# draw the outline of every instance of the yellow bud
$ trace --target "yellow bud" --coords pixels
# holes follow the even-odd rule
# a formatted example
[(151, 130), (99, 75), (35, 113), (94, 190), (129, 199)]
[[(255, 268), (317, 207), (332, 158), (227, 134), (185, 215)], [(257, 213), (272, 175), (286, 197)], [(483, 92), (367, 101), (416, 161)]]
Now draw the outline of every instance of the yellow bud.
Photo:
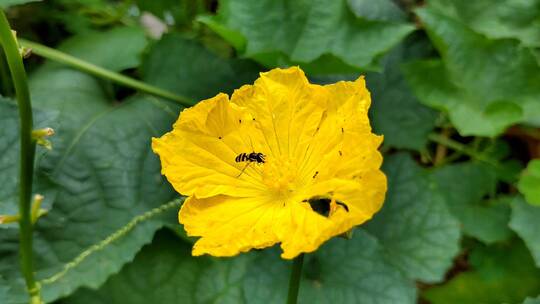
[(44, 196), (40, 194), (36, 194), (32, 203), (31, 210), (31, 218), (33, 225), (38, 219), (38, 218), (42, 216), (48, 212), (46, 209), (42, 209), (40, 208), (44, 198)]
[(43, 137), (48, 137), (54, 135), (55, 133), (54, 129), (53, 129), (49, 127), (45, 127), (47, 128), (37, 129), (32, 131), (32, 135), (34, 138)]
[(37, 129), (32, 131), (32, 137), (36, 142), (39, 145), (44, 147), (49, 150), (53, 149), (52, 148), (52, 145), (50, 141), (46, 139), (46, 138), (55, 134), (55, 133), (54, 129), (47, 127), (48, 128)]

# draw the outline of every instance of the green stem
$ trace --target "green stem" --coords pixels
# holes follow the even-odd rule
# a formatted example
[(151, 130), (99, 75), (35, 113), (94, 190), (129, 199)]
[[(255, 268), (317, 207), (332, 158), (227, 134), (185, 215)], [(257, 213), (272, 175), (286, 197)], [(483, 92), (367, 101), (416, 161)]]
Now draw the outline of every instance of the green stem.
[[(433, 162), (434, 166), (437, 166), (442, 164), (447, 155), (447, 146), (442, 144), (438, 144), (436, 148), (435, 154)], [(450, 129), (448, 128), (443, 128), (440, 134), (438, 134), (442, 137), (440, 138), (449, 139), (450, 133)]]
[(0, 40), (7, 60), (16, 94), (20, 119), (20, 161), (19, 184), (19, 212), (20, 218), (19, 222), (20, 256), (21, 269), (27, 286), (31, 304), (41, 303), (39, 286), (36, 283), (34, 275), (32, 241), (32, 234), (33, 230), (31, 218), (31, 202), (33, 171), (33, 166), (35, 150), (35, 143), (31, 136), (33, 125), (32, 111), (29, 91), (24, 67), (17, 42), (12, 33), (6, 17), (2, 10), (0, 13)]
[(183, 106), (188, 107), (194, 104), (193, 100), (183, 96), (178, 95), (166, 90), (148, 84), (98, 66), (70, 55), (62, 52), (37, 43), (22, 39), (18, 41), (24, 46), (32, 49), (32, 53), (43, 57), (69, 66), (98, 77), (103, 78), (134, 89), (139, 91), (174, 101)]
[(427, 137), (432, 141), (445, 146), (469, 156), (474, 159), (487, 163), (496, 167), (500, 166), (496, 161), (470, 148), (463, 144), (446, 137), (439, 134), (431, 134)]
[(298, 296), (300, 279), (301, 277), (302, 268), (303, 264), (304, 254), (301, 254), (293, 260), (293, 264), (291, 270), (291, 274), (289, 283), (289, 287), (287, 300), (287, 304), (296, 304)]

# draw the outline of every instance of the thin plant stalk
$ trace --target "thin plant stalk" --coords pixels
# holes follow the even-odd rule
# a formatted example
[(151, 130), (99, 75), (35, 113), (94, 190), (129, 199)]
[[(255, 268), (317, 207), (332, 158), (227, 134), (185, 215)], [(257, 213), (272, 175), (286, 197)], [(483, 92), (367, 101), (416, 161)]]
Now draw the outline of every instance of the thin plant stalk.
[(287, 304), (296, 304), (298, 296), (301, 276), (304, 256), (304, 254), (300, 254), (299, 256), (294, 259), (291, 269), (291, 273), (290, 277), (288, 295), (287, 300)]
[(22, 39), (19, 40), (22, 46), (30, 48), (33, 54), (41, 56), (45, 58), (71, 67), (100, 78), (106, 79), (119, 84), (136, 90), (141, 92), (171, 100), (185, 107), (189, 107), (195, 104), (195, 102), (189, 98), (171, 92), (146, 83), (109, 70), (91, 63), (62, 52), (37, 43)]
[(17, 42), (11, 30), (4, 12), (0, 10), (0, 40), (9, 68), (18, 104), (20, 131), (20, 148), (19, 189), (19, 230), (20, 248), (19, 253), (21, 268), (26, 284), (30, 299), (29, 303), (34, 304), (42, 303), (40, 296), (40, 290), (34, 276), (32, 241), (33, 227), (31, 217), (31, 204), (32, 190), (33, 168), (36, 143), (32, 138), (33, 121), (30, 97), (26, 75), (22, 59)]

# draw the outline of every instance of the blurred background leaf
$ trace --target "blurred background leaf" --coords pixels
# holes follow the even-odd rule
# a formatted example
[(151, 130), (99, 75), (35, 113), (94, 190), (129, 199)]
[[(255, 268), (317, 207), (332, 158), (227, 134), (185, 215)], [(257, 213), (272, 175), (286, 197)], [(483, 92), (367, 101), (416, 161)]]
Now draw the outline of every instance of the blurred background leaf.
[(0, 0), (0, 7), (3, 8), (7, 8), (11, 6), (24, 4), (26, 3), (38, 1), (42, 1), (40, 0)]
[(519, 181), (518, 186), (519, 191), (524, 195), (527, 202), (533, 205), (540, 205), (540, 160), (531, 160), (528, 164)]
[[(15, 101), (4, 97), (0, 97), (0, 139), (0, 172), (0, 183), (3, 187), (0, 187), (0, 215), (14, 215), (18, 214), (18, 172), (19, 168), (18, 163), (19, 151), (19, 135), (17, 127), (19, 123), (17, 106)], [(57, 112), (53, 111), (48, 112), (40, 111), (34, 111), (34, 124), (35, 128), (56, 127)], [(47, 192), (47, 187), (40, 187), (35, 191), (48, 196), (42, 204), (42, 208), (49, 209), (51, 206), (51, 193)], [(44, 153), (47, 153), (43, 147), (38, 147), (37, 152), (37, 163), (39, 164)], [(16, 223), (8, 225), (0, 225), (0, 229), (16, 227)]]
[(512, 214), (510, 226), (523, 240), (531, 252), (532, 255), (535, 260), (538, 267), (540, 267), (540, 235), (538, 232), (540, 228), (540, 207), (528, 205), (523, 199), (518, 197), (512, 202)]
[[(414, 29), (411, 25), (400, 22), (389, 22), (372, 14), (387, 14), (379, 8), (379, 12), (370, 12), (370, 18), (358, 17), (350, 10), (345, 0), (331, 1), (327, 0), (307, 1), (274, 1), (270, 0), (256, 1), (225, 0), (220, 2), (219, 12), (215, 17), (199, 19), (236, 47), (239, 53), (246, 57), (253, 58), (267, 67), (298, 64), (309, 73), (319, 74), (352, 71), (356, 69), (379, 69), (378, 59)], [(352, 2), (352, 8), (357, 9), (363, 5), (359, 2)]]
[(538, 125), (540, 114), (540, 85), (540, 68), (530, 49), (520, 46), (517, 41), (504, 39), (491, 40), (482, 35), (476, 33), (459, 22), (432, 8), (428, 7), (417, 10), (422, 22), (435, 46), (442, 56), (442, 60), (421, 61), (409, 64), (406, 70), (410, 81), (416, 93), (424, 103), (438, 109), (448, 112), (451, 120), (462, 135), (496, 136), (502, 133), (510, 125), (521, 122)]
[(497, 1), (495, 6), (493, 1), (487, 0), (465, 1), (467, 0), (428, 0), (429, 4), (447, 13), (464, 23), (475, 31), (491, 38), (514, 38), (520, 40), (525, 46), (536, 47), (540, 46), (540, 1), (536, 0), (505, 0)]
[(511, 235), (508, 225), (510, 217), (510, 204), (511, 198), (502, 197), (493, 199), (497, 183), (497, 178), (495, 170), (486, 164), (471, 162), (454, 164), (435, 169), (431, 175), (438, 187), (442, 192), (445, 198), (447, 206), (454, 216), (460, 220), (463, 233), (488, 244), (508, 239)]
[(520, 242), (514, 242), (509, 244), (493, 246), (477, 246), (471, 251), (469, 259), (471, 270), (460, 274), (450, 280), (447, 284), (427, 290), (423, 296), (434, 304), (453, 303), (517, 303), (527, 296), (534, 296), (540, 292), (540, 282), (538, 278), (540, 270), (535, 267), (528, 251)]

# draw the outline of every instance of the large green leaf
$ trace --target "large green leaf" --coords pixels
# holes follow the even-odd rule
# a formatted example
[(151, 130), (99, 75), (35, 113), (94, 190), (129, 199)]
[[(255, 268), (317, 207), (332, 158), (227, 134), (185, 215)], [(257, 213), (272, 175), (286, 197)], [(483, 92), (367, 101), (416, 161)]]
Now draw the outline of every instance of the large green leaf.
[[(79, 128), (72, 131), (67, 127), (59, 126), (57, 136), (65, 145), (59, 144), (53, 139), (54, 151), (43, 160), (44, 168), (56, 184), (54, 207), (36, 226), (36, 240), (35, 251), (38, 258), (38, 278), (43, 279), (61, 271), (63, 267), (78, 255), (126, 224), (134, 217), (160, 205), (172, 198), (173, 193), (160, 176), (159, 163), (149, 149), (151, 137), (167, 131), (175, 117), (165, 110), (167, 105), (156, 104), (153, 99), (139, 97), (125, 102), (120, 106), (108, 109), (89, 118), (80, 112)], [(129, 236), (99, 252), (51, 284), (43, 284), (43, 297), (49, 301), (68, 294), (81, 285), (97, 287), (112, 273), (117, 272), (124, 263), (130, 261), (141, 246), (150, 241), (154, 232), (165, 221), (146, 221), (131, 232)], [(48, 71), (47, 75), (54, 81), (54, 71)], [(70, 127), (77, 126), (73, 118)]]
[[(19, 160), (19, 113), (15, 101), (6, 98), (0, 97), (0, 139), (0, 178), (0, 183), (3, 187), (0, 187), (0, 215), (14, 215), (18, 213), (18, 194)], [(56, 113), (52, 112), (34, 111), (34, 128), (56, 127)], [(50, 208), (51, 203), (51, 199), (44, 187), (38, 189), (34, 189), (34, 192), (44, 194), (48, 197), (42, 204), (42, 208)], [(45, 151), (43, 148), (38, 146), (37, 149), (37, 163)], [(16, 226), (16, 224), (9, 225), (3, 224), (0, 228)]]
[[(304, 260), (305, 265), (299, 292), (299, 303), (415, 303), (416, 295), (412, 282), (407, 280), (385, 257), (383, 248), (378, 241), (363, 230), (357, 230), (351, 240), (334, 239), (323, 246), (314, 254), (307, 255)], [(280, 259), (276, 251), (269, 250), (256, 258), (247, 275), (244, 284), (246, 303), (284, 303), (287, 295), (287, 278), (290, 271), (290, 264)]]
[(170, 34), (163, 37), (155, 46), (153, 50), (147, 57), (143, 67), (146, 81), (157, 86), (191, 97), (198, 100), (209, 98), (220, 92), (231, 93), (235, 89), (246, 83), (251, 83), (257, 78), (260, 67), (251, 61), (234, 59), (227, 59), (217, 56), (195, 41), (183, 39), (179, 34)]
[(512, 242), (508, 244), (487, 247), (479, 246), (473, 249), (468, 258), (471, 269), (459, 274), (443, 285), (434, 287), (424, 292), (423, 296), (433, 304), (478, 303), (490, 304), (509, 303), (518, 303), (528, 296), (536, 296), (540, 291), (540, 270), (535, 267), (529, 252), (521, 242)]
[(388, 257), (389, 261), (405, 272), (409, 278), (426, 282), (436, 282), (442, 280), (446, 270), (450, 267), (459, 247), (459, 230), (458, 223), (450, 213), (445, 204), (442, 195), (437, 191), (425, 172), (409, 157), (404, 154), (400, 154), (386, 159), (383, 168), (388, 177), (388, 191), (386, 200), (382, 210), (367, 225), (367, 230), (378, 238), (383, 246), (383, 250)]
[(11, 6), (18, 5), (19, 5), (32, 2), (40, 1), (42, 0), (0, 0), (0, 8), (7, 8)]
[(510, 224), (510, 227), (522, 238), (529, 249), (538, 267), (540, 267), (540, 207), (531, 205), (526, 203), (523, 198), (519, 197), (514, 200), (512, 207), (512, 212)]
[(365, 19), (355, 16), (347, 5), (346, 0), (286, 1), (263, 0), (259, 1), (226, 0), (220, 2), (218, 15), (212, 18), (207, 17), (200, 20), (236, 47), (243, 56), (256, 59), (268, 67), (299, 64), (310, 73), (324, 73), (350, 71), (356, 69), (377, 69), (377, 59), (400, 41), (413, 30), (413, 26), (404, 23)]
[(143, 29), (136, 27), (121, 27), (110, 30), (105, 34), (98, 32), (84, 33), (84, 39), (72, 39), (63, 43), (62, 48), (69, 51), (71, 55), (109, 69), (119, 71), (124, 69), (137, 67), (140, 63), (142, 53), (147, 44), (147, 40)]
[(425, 55), (431, 49), (423, 39), (411, 42), (404, 43), (392, 51), (388, 56), (382, 73), (368, 73), (366, 77), (368, 87), (372, 94), (372, 106), (370, 110), (370, 114), (375, 132), (384, 135), (384, 144), (393, 147), (420, 150), (425, 147), (428, 135), (434, 128), (437, 116), (436, 112), (421, 104), (411, 91), (400, 69), (400, 65), (405, 61)]
[[(157, 209), (176, 195), (161, 175), (159, 161), (150, 148), (151, 137), (157, 137), (169, 130), (178, 114), (179, 107), (154, 97), (138, 95), (117, 102), (106, 84), (87, 75), (55, 64), (47, 64), (31, 77), (31, 90), (35, 106), (45, 111), (59, 111), (57, 133), (52, 140), (54, 148), (43, 160), (38, 170), (40, 177), (38, 184), (54, 182), (54, 208), (36, 225), (35, 251), (38, 258), (37, 269), (38, 279), (45, 279), (60, 272), (77, 257), (119, 229), (124, 229), (135, 217)], [(128, 235), (96, 252), (57, 279), (44, 282), (42, 287), (45, 300), (49, 301), (68, 295), (80, 286), (98, 287), (112, 274), (120, 270), (123, 264), (132, 260), (138, 250), (152, 239), (154, 232), (166, 223), (175, 223), (174, 210), (136, 225)], [(216, 93), (217, 87), (223, 87), (230, 82), (230, 77), (208, 78), (201, 74), (191, 74), (200, 62), (209, 61), (208, 69), (229, 71), (225, 76), (232, 76), (236, 64), (221, 61), (203, 48), (176, 37), (168, 39), (174, 43), (157, 44), (150, 53), (146, 66), (153, 66), (153, 71), (146, 77), (151, 81), (156, 81), (156, 76), (173, 79), (185, 79), (192, 91), (180, 92), (190, 97), (197, 98), (196, 93), (210, 96)], [(103, 53), (114, 49), (114, 44), (109, 35), (118, 34), (114, 31), (101, 34), (74, 38), (64, 49), (68, 53), (86, 50), (86, 59), (100, 63), (106, 67), (118, 69), (133, 65), (132, 59), (122, 62), (109, 60)], [(12, 284), (17, 284), (16, 239), (15, 233), (1, 235), (0, 255), (6, 256), (0, 263), (0, 271)], [(175, 50), (168, 49), (167, 57), (175, 58), (174, 62), (160, 64), (152, 62), (167, 59), (154, 55), (175, 44)], [(190, 50), (190, 57), (186, 57), (183, 46)], [(120, 39), (118, 47), (127, 42)], [(89, 38), (94, 42), (80, 41)], [(109, 45), (108, 49), (102, 47), (104, 43)]]
[(539, 296), (535, 298), (529, 298), (525, 299), (525, 301), (521, 304), (540, 304), (540, 296)]
[(200, 11), (204, 11), (205, 3), (181, 0), (154, 0), (150, 1), (146, 0), (136, 0), (135, 2), (138, 8), (142, 11), (148, 12), (163, 20), (168, 24), (173, 24), (177, 27), (182, 26), (190, 26), (196, 14)]
[(357, 17), (364, 18), (368, 20), (393, 21), (404, 21), (406, 18), (406, 14), (400, 8), (396, 3), (391, 0), (380, 0), (376, 1), (364, 0), (346, 0), (351, 10)]
[(439, 8), (457, 18), (476, 31), (485, 35), (491, 38), (514, 38), (520, 40), (524, 45), (537, 47), (540, 46), (540, 0), (501, 0), (497, 1), (495, 6), (493, 0), (477, 0), (473, 1), (463, 0), (429, 0), (430, 4)]
[(147, 303), (244, 303), (241, 288), (249, 257), (243, 256), (232, 259), (212, 259), (204, 257), (200, 258), (191, 257), (191, 249), (189, 245), (181, 241), (170, 232), (165, 230), (157, 234), (152, 244), (143, 248), (134, 261), (123, 268), (121, 272), (111, 277), (104, 286), (97, 291), (84, 288), (65, 301), (65, 303), (105, 304), (128, 303), (132, 304)]
[(524, 195), (526, 200), (531, 204), (539, 206), (540, 204), (540, 160), (536, 159), (529, 162), (526, 169), (523, 173), (519, 180), (518, 187), (519, 191)]
[(0, 276), (0, 300), (2, 300), (2, 302), (6, 302), (8, 301), (9, 291), (9, 286), (2, 276)]
[(462, 135), (495, 136), (501, 133), (510, 125), (520, 122), (540, 125), (540, 105), (538, 101), (540, 97), (540, 68), (534, 56), (529, 49), (520, 46), (518, 42), (513, 40), (490, 40), (484, 36), (476, 33), (456, 20), (428, 7), (417, 11), (431, 39), (439, 51), (443, 60), (422, 61), (408, 65), (406, 69), (408, 77), (418, 97), (426, 104), (448, 112), (451, 120)]
[(507, 225), (510, 218), (510, 198), (500, 198), (496, 200), (489, 200), (483, 201), (485, 196), (494, 194), (497, 180), (496, 177), (496, 171), (488, 165), (474, 162), (466, 162), (438, 168), (432, 172), (432, 176), (438, 187), (444, 196), (449, 209), (455, 217), (459, 219), (462, 229), (465, 234), (476, 238), (486, 243), (491, 243), (504, 240), (510, 237), (511, 233)]
[[(111, 277), (104, 286), (97, 291), (84, 289), (67, 299), (66, 303), (155, 303), (241, 303), (284, 303), (286, 299), (290, 262), (280, 259), (277, 250), (266, 250), (260, 253), (251, 253), (228, 259), (212, 259), (205, 257), (190, 257), (190, 247), (170, 235), (160, 234), (152, 244), (143, 249), (133, 262), (125, 267), (120, 273)], [(363, 231), (358, 231), (352, 240), (334, 240), (325, 245), (315, 254), (311, 254), (306, 257), (299, 298), (300, 303), (404, 303), (415, 303), (414, 285), (403, 277), (400, 272), (391, 266), (384, 258), (379, 243), (372, 237)]]

